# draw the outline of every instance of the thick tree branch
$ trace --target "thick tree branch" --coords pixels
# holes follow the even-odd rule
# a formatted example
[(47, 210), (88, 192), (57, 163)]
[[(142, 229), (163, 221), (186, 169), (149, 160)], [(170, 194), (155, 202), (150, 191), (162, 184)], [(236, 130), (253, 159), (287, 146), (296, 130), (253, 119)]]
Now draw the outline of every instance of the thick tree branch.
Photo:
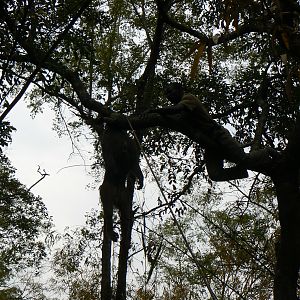
[(164, 1), (160, 0), (157, 0), (158, 4), (158, 9), (161, 13), (164, 19), (164, 21), (172, 27), (178, 29), (179, 31), (187, 33), (197, 38), (202, 41), (204, 41), (207, 45), (212, 46), (225, 43), (234, 40), (238, 37), (254, 32), (259, 33), (266, 33), (264, 32), (270, 33), (273, 26), (263, 23), (259, 20), (254, 20), (250, 23), (239, 26), (239, 27), (236, 31), (224, 34), (219, 37), (217, 41), (201, 32), (194, 29), (184, 24), (179, 23), (168, 15), (168, 11), (164, 5)]
[(179, 31), (188, 33), (193, 36), (196, 37), (201, 40), (204, 41), (208, 42), (209, 38), (204, 34), (203, 33), (193, 29), (190, 27), (180, 23), (171, 18), (168, 14), (169, 8), (165, 5), (165, 1), (161, 0), (156, 0), (157, 4), (158, 10), (161, 14), (163, 18), (165, 23), (169, 24), (170, 26), (179, 30)]
[[(163, 35), (165, 30), (165, 23), (160, 11), (158, 11), (157, 20), (155, 31), (153, 39), (151, 46), (150, 56), (144, 71), (138, 81), (138, 90), (137, 95), (138, 99), (137, 103), (136, 112), (140, 113), (146, 110), (150, 106), (150, 102), (152, 99), (153, 85), (153, 81), (155, 73), (155, 68), (157, 64), (159, 57), (161, 44), (163, 39)], [(170, 2), (169, 0), (165, 2), (166, 7), (170, 7)]]
[[(172, 27), (189, 34), (204, 42), (208, 46), (213, 46), (226, 43), (237, 39), (238, 38), (251, 33), (266, 33), (272, 35), (274, 34), (274, 28), (275, 24), (270, 19), (268, 23), (266, 20), (258, 19), (254, 19), (249, 22), (239, 26), (236, 30), (231, 32), (227, 32), (223, 34), (216, 40), (215, 38), (207, 36), (201, 32), (194, 29), (184, 24), (178, 22), (173, 18), (168, 15), (168, 11), (163, 4), (165, 2), (161, 0), (157, 0), (158, 5), (158, 9), (162, 15), (165, 23), (169, 24)], [(300, 36), (298, 32), (297, 32), (290, 35), (289, 42), (289, 52), (293, 55), (299, 58), (300, 56)], [(289, 4), (293, 2), (294, 8), (299, 13), (299, 5), (293, 1), (289, 0)]]
[(211, 40), (210, 41), (211, 45), (214, 45), (221, 44), (235, 40), (239, 37), (252, 33), (271, 33), (273, 28), (273, 24), (262, 23), (261, 20), (252, 20), (252, 22), (250, 23), (244, 24), (238, 27), (235, 31), (224, 34), (219, 37), (217, 43)]
[[(160, 127), (165, 128), (181, 133), (189, 138), (193, 141), (197, 143), (201, 147), (206, 149), (210, 148), (217, 152), (220, 151), (220, 147), (217, 142), (212, 139), (208, 136), (203, 133), (201, 128), (195, 128), (192, 124), (188, 124), (185, 120), (182, 120), (182, 116), (179, 114), (162, 116), (156, 113), (150, 113), (146, 115), (134, 116), (126, 117), (120, 114), (114, 114), (113, 118), (104, 118), (104, 121), (112, 126), (116, 126), (122, 128), (129, 129), (133, 128), (138, 130), (151, 127)], [(270, 175), (270, 171), (274, 166), (276, 162), (277, 158), (275, 157), (267, 162), (262, 162), (259, 165), (256, 161), (250, 160), (245, 161), (245, 167), (250, 170), (262, 173), (266, 175)], [(231, 158), (223, 157), (226, 159), (234, 163), (236, 163)], [(226, 155), (222, 153), (224, 156)]]
[(210, 114), (213, 119), (219, 119), (225, 117), (227, 117), (233, 113), (240, 110), (241, 109), (249, 108), (253, 106), (254, 105), (253, 103), (249, 103), (243, 102), (243, 103), (235, 105), (235, 106), (221, 113)]
[[(53, 43), (49, 49), (44, 53), (40, 60), (35, 69), (28, 78), (24, 85), (18, 94), (15, 98), (10, 104), (0, 117), (0, 122), (2, 122), (7, 115), (22, 97), (33, 80), (40, 70), (42, 63), (46, 61), (52, 54), (64, 38), (69, 30), (70, 30), (77, 20), (88, 6), (92, 0), (85, 0), (77, 12), (73, 17), (69, 24), (67, 25), (63, 31), (57, 38)], [(4, 5), (0, 9), (0, 19), (4, 20), (7, 24), (11, 32), (14, 36), (17, 42), (23, 45), (25, 49), (29, 47), (25, 46), (28, 44), (27, 40), (19, 35), (17, 29), (17, 24), (9, 16), (8, 12), (4, 10)]]

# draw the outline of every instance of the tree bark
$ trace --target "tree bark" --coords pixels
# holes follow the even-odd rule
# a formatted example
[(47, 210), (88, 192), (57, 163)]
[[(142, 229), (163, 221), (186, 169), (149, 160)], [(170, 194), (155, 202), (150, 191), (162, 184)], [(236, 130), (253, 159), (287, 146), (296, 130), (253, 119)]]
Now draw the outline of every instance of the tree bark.
[(277, 259), (274, 283), (274, 300), (297, 300), (297, 283), (299, 274), (300, 262), (300, 203), (299, 176), (299, 170), (293, 166), (289, 165), (285, 165), (277, 170), (277, 174), (272, 177), (277, 193), (279, 216), (280, 225), (281, 225), (280, 239), (277, 245), (276, 253)]

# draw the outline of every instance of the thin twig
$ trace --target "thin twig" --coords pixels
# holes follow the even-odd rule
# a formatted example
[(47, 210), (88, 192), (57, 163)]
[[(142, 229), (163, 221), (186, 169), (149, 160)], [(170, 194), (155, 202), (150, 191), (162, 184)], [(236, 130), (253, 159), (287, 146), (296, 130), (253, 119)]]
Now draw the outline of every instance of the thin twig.
[(38, 170), (37, 171), (41, 176), (42, 177), (38, 180), (28, 188), (28, 192), (29, 191), (40, 182), (47, 176), (50, 176), (50, 174), (48, 174), (45, 170), (45, 169), (43, 170), (42, 171), (40, 166), (38, 166)]

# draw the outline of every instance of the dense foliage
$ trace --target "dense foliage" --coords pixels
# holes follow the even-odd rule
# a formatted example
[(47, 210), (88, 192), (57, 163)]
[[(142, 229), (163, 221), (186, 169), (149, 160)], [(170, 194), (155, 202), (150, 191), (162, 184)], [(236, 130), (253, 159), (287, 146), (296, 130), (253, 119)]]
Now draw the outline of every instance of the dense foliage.
[[(60, 130), (78, 134), (83, 126), (88, 125), (95, 137), (95, 159), (98, 164), (101, 150), (98, 148), (105, 122), (129, 130), (129, 124), (137, 130), (146, 154), (156, 158), (150, 161), (153, 172), (158, 176), (166, 195), (174, 207), (173, 222), (169, 229), (174, 235), (177, 229), (188, 224), (193, 230), (179, 231), (183, 241), (175, 240), (174, 244), (181, 243), (192, 258), (193, 267), (199, 271), (199, 266), (206, 264), (206, 270), (236, 287), (244, 280), (248, 281), (240, 290), (231, 294), (224, 286), (223, 293), (219, 295), (220, 286), (214, 278), (202, 271), (198, 275), (200, 284), (192, 295), (197, 300), (197, 294), (217, 299), (254, 298), (268, 299), (273, 291), (275, 300), (296, 300), (299, 288), (300, 208), (299, 175), (300, 164), (299, 67), (300, 40), (299, 25), (300, 3), (295, 0), (248, 0), (244, 1), (218, 0), (110, 0), (84, 1), (56, 0), (8, 0), (1, 3), (0, 16), (1, 122), (5, 119), (30, 86), (31, 106), (34, 111), (42, 110), (42, 105), (50, 105), (56, 112), (61, 125)], [(241, 181), (235, 184), (239, 190), (243, 184), (251, 189), (246, 202), (244, 192), (238, 196), (231, 190), (229, 201), (236, 203), (231, 208), (221, 209), (209, 196), (219, 187), (210, 181), (204, 168), (203, 147), (196, 135), (202, 130), (184, 124), (174, 117), (165, 118), (157, 114), (144, 113), (148, 108), (168, 105), (162, 93), (165, 84), (173, 80), (179, 80), (202, 101), (216, 121), (230, 129), (237, 140), (241, 142), (246, 152), (270, 148), (276, 154), (270, 162), (249, 163), (247, 169), (264, 174), (263, 180), (254, 176), (254, 182)], [(183, 219), (193, 215), (182, 202), (189, 192), (194, 192), (193, 198), (206, 197), (210, 223), (203, 220), (205, 226), (195, 228)], [(203, 257), (197, 258), (197, 251), (191, 247), (190, 232), (200, 233), (199, 228), (208, 230), (207, 236), (196, 241), (200, 248), (209, 246)], [(170, 211), (160, 197), (157, 209), (146, 212), (142, 206), (135, 210), (146, 218), (151, 213), (161, 215)], [(260, 249), (259, 253), (265, 252), (267, 273), (253, 262), (254, 245)], [(176, 269), (183, 262), (173, 252), (176, 271), (186, 281), (177, 283), (178, 292), (190, 284), (183, 271)], [(5, 123), (1, 123), (1, 144), (5, 145), (8, 133)], [(251, 203), (258, 203), (258, 207), (267, 207), (268, 215), (251, 208)], [(211, 185), (204, 196), (197, 189), (197, 185)], [(149, 300), (152, 296), (140, 290), (138, 297)], [(243, 254), (244, 239), (251, 247)], [(238, 247), (233, 243), (236, 230), (239, 238)], [(178, 295), (165, 295), (165, 299), (178, 299)], [(183, 269), (191, 264), (184, 256)], [(163, 259), (160, 265), (172, 273)], [(277, 216), (281, 227), (277, 232)], [(232, 253), (225, 253), (227, 244)], [(263, 239), (269, 242), (263, 246)], [(226, 278), (228, 269), (232, 272)], [(276, 252), (273, 244), (276, 240)], [(260, 289), (265, 284), (266, 290)]]
[(2, 156), (0, 168), (0, 262), (0, 299), (21, 299), (22, 294), (26, 293), (26, 284), (23, 290), (19, 286), (14, 284), (18, 274), (23, 272), (24, 270), (37, 267), (42, 260), (46, 255), (45, 245), (42, 240), (41, 233), (45, 236), (51, 225), (49, 217), (45, 206), (39, 197), (35, 197), (30, 191), (15, 178), (15, 171), (6, 158)]

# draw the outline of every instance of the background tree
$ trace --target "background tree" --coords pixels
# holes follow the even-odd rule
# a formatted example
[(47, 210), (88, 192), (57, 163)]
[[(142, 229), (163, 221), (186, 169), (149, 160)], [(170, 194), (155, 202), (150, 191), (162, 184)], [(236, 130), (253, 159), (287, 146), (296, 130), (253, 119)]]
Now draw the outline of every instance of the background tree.
[[(147, 228), (147, 253), (155, 254), (161, 241), (163, 247), (150, 281), (148, 280), (151, 267), (151, 255), (146, 264), (145, 275), (141, 283), (141, 291), (152, 291), (155, 299), (202, 299), (205, 289), (202, 279), (203, 273), (209, 279), (218, 299), (270, 299), (272, 295), (272, 279), (275, 269), (274, 259), (275, 255), (273, 242), (278, 238), (278, 224), (273, 193), (269, 181), (262, 180), (255, 175), (249, 183), (252, 183), (246, 188), (237, 186), (233, 182), (229, 185), (222, 185), (222, 191), (216, 186), (211, 189), (207, 187), (198, 188), (198, 196), (193, 200), (189, 197), (183, 197), (180, 202), (186, 209), (180, 220), (181, 225), (193, 248), (203, 269), (198, 269), (187, 251), (181, 235), (174, 227), (174, 221), (169, 218), (154, 229)], [(224, 196), (230, 191), (230, 195), (235, 195), (240, 201), (228, 201), (228, 196)], [(151, 245), (156, 245), (156, 250), (151, 249)]]
[(101, 286), (99, 278), (102, 276), (100, 267), (101, 263), (101, 249), (102, 243), (101, 236), (102, 234), (100, 216), (98, 211), (92, 211), (87, 216), (86, 225), (74, 230), (66, 230), (64, 234), (60, 236), (55, 248), (51, 262), (51, 269), (52, 271), (50, 283), (50, 288), (54, 294), (59, 298), (86, 300), (100, 299)]
[[(52, 225), (46, 209), (40, 197), (35, 196), (22, 184), (15, 178), (15, 170), (11, 165), (7, 157), (6, 158), (0, 148), (0, 155), (1, 159), (0, 166), (0, 299), (43, 299), (44, 296), (41, 288), (36, 287), (39, 284), (32, 285), (28, 274), (37, 273), (41, 262), (46, 257), (46, 249), (43, 240), (46, 235), (49, 231)], [(5, 144), (10, 135), (9, 129), (6, 135), (2, 133), (0, 137), (1, 145)], [(24, 278), (26, 272), (26, 280)]]

